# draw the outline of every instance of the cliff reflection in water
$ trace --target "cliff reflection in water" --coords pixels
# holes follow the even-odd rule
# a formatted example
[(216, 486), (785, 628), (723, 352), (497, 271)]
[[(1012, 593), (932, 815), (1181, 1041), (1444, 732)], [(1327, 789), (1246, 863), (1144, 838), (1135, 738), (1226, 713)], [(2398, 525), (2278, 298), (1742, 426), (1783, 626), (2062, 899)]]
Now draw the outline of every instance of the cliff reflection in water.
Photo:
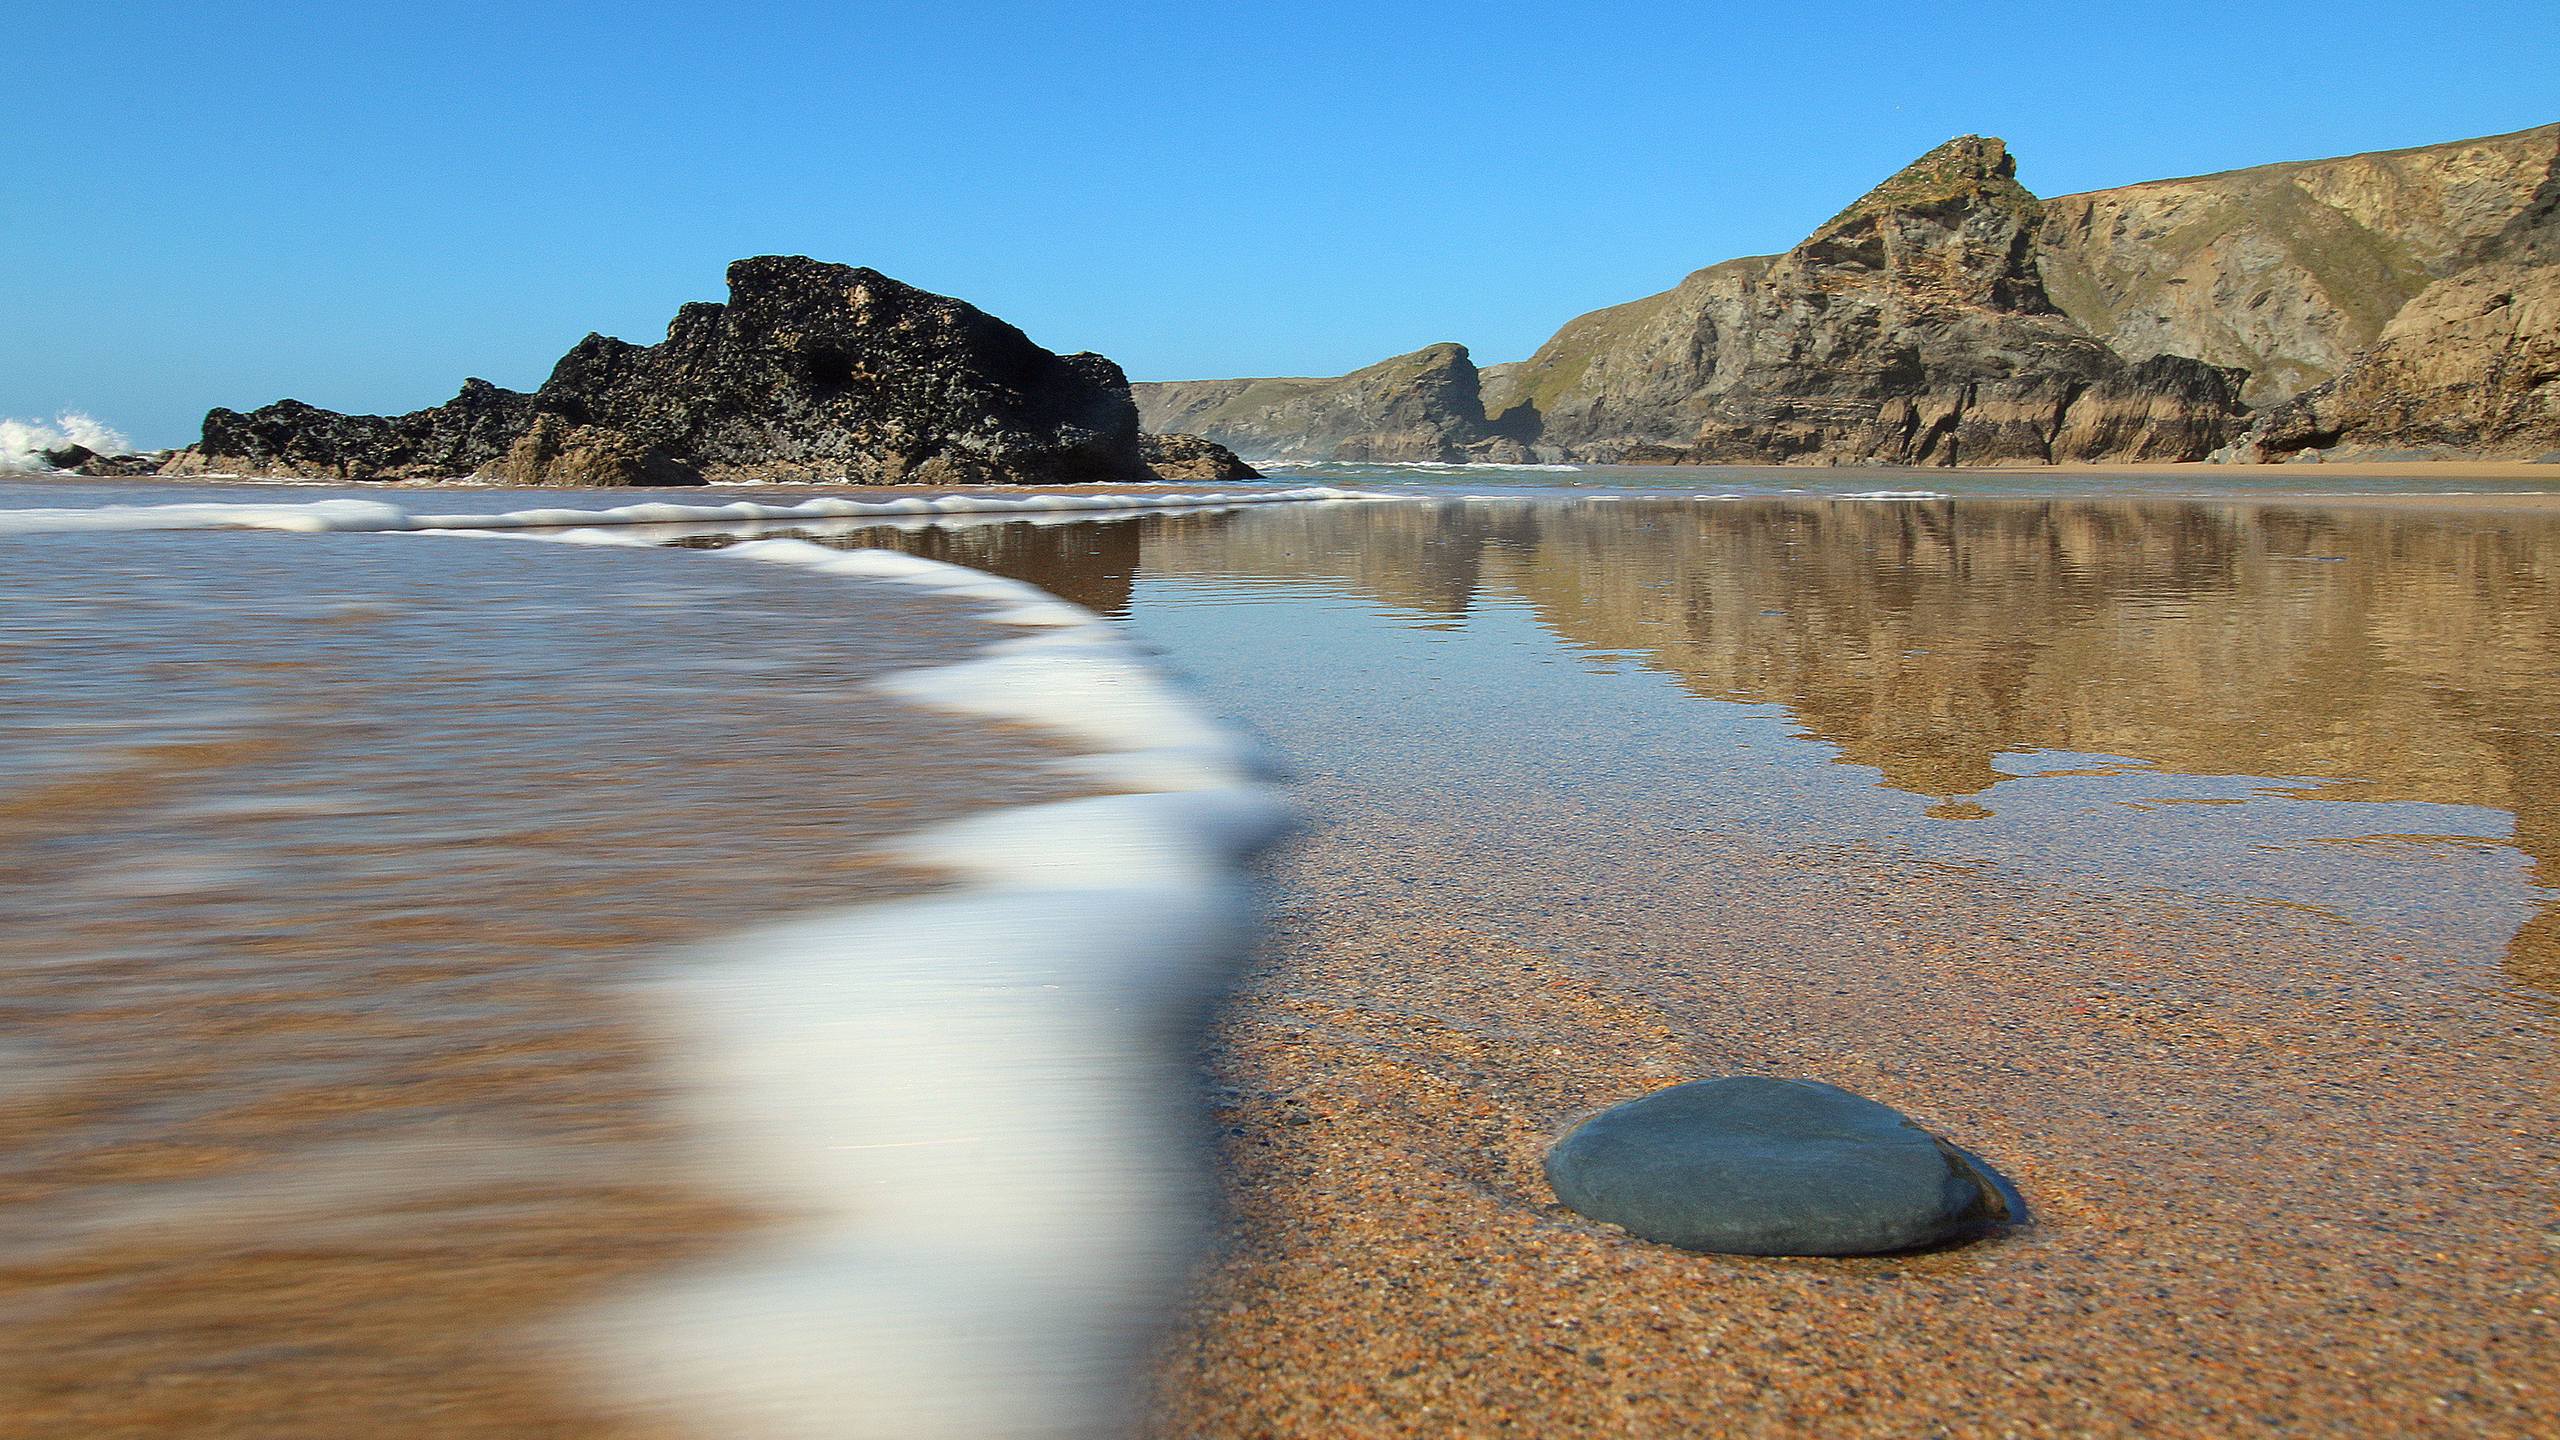
[[(1619, 500), (1277, 507), (1045, 527), (1015, 524), (858, 537), (1026, 578), (1111, 614), (1126, 612), (1133, 579), (1264, 579), (1352, 592), (1429, 622), (1456, 622), (1484, 597), (1517, 599), (1569, 645), (1639, 660), (1704, 698), (1776, 704), (1846, 764), (1874, 767), (1884, 785), (1940, 800), (1939, 815), (1980, 814), (1978, 798), (2014, 777), (1994, 757), (2052, 750), (2128, 757), (2180, 775), (2316, 778), (2319, 798), (2468, 805), (2507, 811), (2538, 886), (2560, 890), (2560, 738), (2549, 692), (2560, 658), (2560, 526), (2544, 516), (2140, 501), (1726, 502)], [(2537, 987), (2560, 986), (2560, 909), (2547, 904), (2511, 946), (2510, 968)]]

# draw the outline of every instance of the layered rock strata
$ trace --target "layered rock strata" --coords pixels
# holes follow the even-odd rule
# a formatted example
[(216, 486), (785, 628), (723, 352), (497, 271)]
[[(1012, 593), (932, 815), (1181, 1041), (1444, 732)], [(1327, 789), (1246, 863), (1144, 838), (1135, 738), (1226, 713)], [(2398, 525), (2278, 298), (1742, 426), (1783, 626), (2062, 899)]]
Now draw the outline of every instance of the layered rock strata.
[(2560, 159), (2549, 164), (2532, 204), (2466, 256), (2467, 265), (2421, 291), (2336, 378), (2258, 416), (2234, 457), (2258, 460), (2456, 455), (2480, 457), (2560, 460)]
[(2054, 305), (2033, 263), (2042, 207), (2015, 179), (2015, 163), (2000, 140), (1961, 136), (1906, 167), (1779, 258), (1733, 262), (1701, 272), (1668, 295), (1576, 322), (1502, 381), (1500, 399), (1536, 411), (1541, 440), (1575, 457), (1603, 460), (1732, 463), (2040, 464), (2072, 461), (2201, 459), (2229, 435), (2239, 414), (2239, 373), (2168, 355), (2130, 364)]
[(2529, 208), (2560, 147), (2560, 124), (2418, 148), (2263, 166), (2199, 177), (2156, 181), (2046, 200), (2036, 248), (2037, 266), (2054, 301), (2128, 360), (2175, 353), (2249, 371), (2244, 399), (2254, 407), (2275, 405), (2336, 376), (2420, 291), (2476, 261), (2477, 253)]
[[(2218, 454), (2389, 453), (2540, 455), (2542, 276), (2517, 246), (2560, 149), (2560, 124), (2474, 140), (2147, 183), (2041, 201), (2019, 186), (2001, 142), (1965, 137), (1924, 157), (1785, 255), (1736, 258), (1694, 273), (1673, 289), (1573, 319), (1528, 359), (1475, 371), (1473, 407), (1430, 402), (1468, 389), (1455, 346), (1437, 347), (1337, 379), (1174, 382), (1136, 387), (1147, 420), (1191, 426), (1256, 458), (1978, 464), (2198, 459), (2243, 430), (2242, 404), (2269, 410), (2251, 443)], [(2389, 331), (2389, 346), (2306, 410), (2274, 409), (2341, 376)]]

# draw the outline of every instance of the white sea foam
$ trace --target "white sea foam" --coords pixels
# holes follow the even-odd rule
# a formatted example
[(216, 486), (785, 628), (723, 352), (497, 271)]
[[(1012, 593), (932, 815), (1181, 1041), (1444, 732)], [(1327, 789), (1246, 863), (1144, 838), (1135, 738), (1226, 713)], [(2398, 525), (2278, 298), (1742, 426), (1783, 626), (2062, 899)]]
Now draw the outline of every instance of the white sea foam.
[(311, 503), (199, 503), (81, 508), (0, 510), (0, 533), (48, 533), (68, 531), (239, 528), (303, 531), (477, 531), (662, 524), (693, 524), (976, 515), (1047, 515), (1166, 510), (1322, 501), (1385, 501), (1399, 497), (1316, 485), (1276, 490), (1189, 493), (1175, 492), (1049, 493), (1023, 495), (953, 494), (874, 501), (829, 496), (781, 506), (742, 501), (714, 506), (660, 502), (596, 508), (550, 507), (486, 513), (414, 514), (380, 500), (336, 499)]
[[(1247, 937), (1249, 908), (1238, 862), (1278, 830), (1284, 806), (1240, 742), (1208, 720), (1107, 621), (1032, 586), (916, 556), (765, 539), (704, 553), (965, 598), (1022, 632), (951, 665), (888, 677), (882, 690), (926, 709), (1033, 725), (1090, 748), (1069, 767), (1132, 792), (993, 812), (903, 839), (893, 854), (951, 877), (954, 887), (904, 901), (802, 917), (700, 947), (646, 991), (715, 1183), (788, 1218), (723, 1258), (605, 1302), (584, 1318), (578, 1349), (622, 1404), (705, 1436), (1081, 1440), (1127, 1431), (1148, 1341), (1176, 1302), (1203, 1235), (1209, 1194), (1190, 1099), (1190, 1040)], [(640, 505), (420, 517), (372, 500), (0, 513), (0, 529), (249, 527), (299, 531), (474, 531), (592, 544), (634, 544), (654, 525), (1115, 511), (1384, 497), (1322, 488), (1182, 495), (972, 496), (769, 505)], [(1935, 492), (1879, 492), (1862, 498), (1932, 498)]]
[[(677, 1095), (705, 1149), (705, 1180), (787, 1218), (727, 1256), (599, 1304), (576, 1325), (572, 1348), (619, 1405), (700, 1435), (926, 1440), (1092, 1440), (1129, 1431), (1150, 1340), (1171, 1315), (1204, 1236), (1210, 1193), (1193, 1094), (1192, 1049), (1205, 1011), (1246, 942), (1250, 909), (1240, 861), (1279, 831), (1286, 807), (1247, 746), (1207, 718), (1108, 621), (1032, 585), (921, 557), (769, 538), (704, 553), (963, 598), (1020, 632), (950, 665), (887, 676), (882, 692), (926, 709), (1040, 727), (1087, 750), (1057, 766), (1123, 793), (992, 812), (902, 840), (891, 853), (955, 882), (919, 898), (798, 918), (699, 948), (643, 993), (677, 1067)], [(813, 500), (799, 505), (640, 505), (420, 517), (374, 500), (0, 512), (0, 531), (242, 528), (463, 533), (585, 544), (644, 544), (652, 526), (1084, 513), (1386, 497), (1315, 487), (1274, 491)]]
[(1831, 498), (1843, 500), (1884, 501), (1914, 501), (1939, 500), (1951, 498), (1948, 492), (1929, 490), (1878, 490), (1874, 491), (1844, 493)]
[[(992, 618), (1028, 630), (953, 665), (891, 676), (880, 688), (920, 707), (1039, 726), (1094, 749), (1068, 766), (1134, 792), (987, 813), (898, 842), (895, 857), (954, 876), (959, 887), (909, 900), (802, 918), (705, 947), (654, 988), (655, 1014), (674, 1042), (684, 1103), (714, 1152), (708, 1172), (742, 1198), (794, 1217), (736, 1254), (604, 1305), (589, 1318), (582, 1352), (624, 1405), (707, 1436), (1066, 1440), (1127, 1433), (1149, 1342), (1180, 1299), (1211, 1205), (1192, 1098), (1191, 1041), (1249, 933), (1240, 861), (1278, 832), (1285, 808), (1232, 735), (1204, 717), (1107, 621), (1027, 584), (893, 551), (841, 551), (786, 538), (747, 542), (710, 553), (925, 589), (993, 606)], [(614, 529), (592, 527), (542, 537), (581, 543), (633, 543)]]
[(0, 471), (48, 469), (44, 454), (76, 444), (100, 455), (113, 456), (131, 454), (134, 447), (125, 435), (90, 416), (77, 412), (61, 412), (51, 422), (0, 417)]

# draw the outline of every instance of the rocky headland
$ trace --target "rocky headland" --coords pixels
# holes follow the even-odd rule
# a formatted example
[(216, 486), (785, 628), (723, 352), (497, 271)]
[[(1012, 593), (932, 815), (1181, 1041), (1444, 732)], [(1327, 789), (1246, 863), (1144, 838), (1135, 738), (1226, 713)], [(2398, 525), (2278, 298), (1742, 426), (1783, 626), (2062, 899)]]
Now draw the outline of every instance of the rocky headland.
[(1276, 462), (1365, 461), (1458, 463), (1467, 461), (1524, 462), (1533, 458), (1521, 439), (1487, 420), (1478, 371), (1465, 346), (1442, 342), (1333, 379), (1286, 378), (1134, 384), (1142, 415), (1161, 429), (1209, 435), (1230, 446)]
[(2465, 253), (2465, 263), (2416, 294), (2337, 377), (2259, 415), (2238, 448), (2237, 458), (2263, 460), (2325, 453), (2343, 456), (2406, 453), (2531, 457), (2560, 456), (2560, 168), (2540, 183), (2530, 205)]
[(1191, 436), (1145, 437), (1122, 369), (1100, 354), (1053, 354), (1008, 324), (963, 302), (903, 284), (876, 271), (797, 257), (761, 256), (728, 267), (729, 301), (682, 306), (660, 344), (643, 346), (591, 333), (529, 395), (471, 378), (451, 402), (399, 416), (346, 415), (287, 399), (246, 413), (217, 408), (206, 416), (201, 442), (171, 456), (161, 473), (285, 476), (350, 480), (475, 479), (522, 486), (692, 485), (718, 481), (892, 484), (1057, 484), (1144, 482), (1164, 478), (1245, 478), (1255, 473), (1221, 446)]
[[(2560, 125), (2404, 151), (2278, 165), (2041, 200), (2021, 186), (2001, 141), (1962, 136), (1908, 166), (1783, 255), (1736, 258), (1696, 272), (1671, 290), (1573, 319), (1527, 360), (1477, 369), (1461, 346), (1442, 345), (1335, 379), (1163, 382), (1132, 387), (1147, 423), (1191, 429), (1264, 461), (1388, 459), (1970, 465), (2183, 460), (2408, 454), (2534, 459), (2550, 451), (2552, 316), (2532, 216), (2560, 158)], [(2281, 409), (2312, 390), (2326, 409)]]

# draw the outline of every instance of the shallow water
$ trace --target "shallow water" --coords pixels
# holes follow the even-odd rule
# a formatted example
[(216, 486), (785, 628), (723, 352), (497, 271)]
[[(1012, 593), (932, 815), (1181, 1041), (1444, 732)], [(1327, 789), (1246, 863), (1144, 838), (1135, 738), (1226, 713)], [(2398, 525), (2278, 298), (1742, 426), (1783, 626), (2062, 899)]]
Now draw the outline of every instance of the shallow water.
[(552, 1346), (560, 1321), (637, 1276), (713, 1255), (754, 1227), (753, 1207), (708, 1186), (699, 1141), (671, 1119), (669, 1068), (632, 988), (670, 954), (781, 915), (915, 892), (932, 881), (868, 851), (925, 823), (1090, 788), (1025, 764), (1065, 750), (1024, 731), (950, 725), (878, 699), (870, 683), (982, 644), (993, 630), (970, 608), (881, 585), (635, 550), (436, 537), (190, 532), (0, 541), (0, 993), (0, 1433), (286, 1436), (616, 1433)]
[(1904, 860), (1988, 865), (2102, 886), (2313, 908), (2469, 959), (2488, 994), (2549, 989), (2553, 888), (2560, 885), (2560, 734), (2543, 698), (2560, 665), (2560, 520), (2108, 498), (2103, 500), (1879, 502), (1488, 501), (1329, 506), (1055, 524), (831, 529), (825, 544), (890, 546), (1016, 576), (1120, 617), (1306, 769), (1358, 785), (1367, 806), (1460, 783), (1482, 792), (1564, 794), (1783, 846), (1869, 846)]
[[(1271, 866), (1273, 932), (1212, 1054), (1235, 1225), (1229, 1254), (1167, 1356), (1153, 1433), (1169, 1437), (1692, 1433), (1806, 1435), (2539, 1434), (2559, 1378), (2560, 1028), (2554, 1021), (2560, 731), (2544, 700), (2560, 661), (2560, 531), (2546, 515), (2149, 499), (1714, 502), (1547, 497), (812, 533), (827, 544), (895, 546), (1023, 577), (1114, 613), (1296, 767), (1312, 821)], [(2036, 1223), (1992, 1244), (1901, 1261), (1745, 1265), (1634, 1244), (1558, 1209), (1537, 1170), (1545, 1143), (1590, 1109), (1681, 1079), (1738, 1071), (1813, 1076), (1886, 1100), (1990, 1157), (2023, 1185)]]
[[(1238, 1233), (1168, 1362), (1157, 1424), (1171, 1434), (1668, 1433), (1709, 1412), (1739, 1433), (1908, 1433), (1915, 1413), (1950, 1433), (2528, 1433), (2560, 1374), (2548, 1248), (2560, 1230), (2560, 718), (2560, 517), (2265, 498), (2037, 494), (2091, 477), (1960, 478), (1961, 499), (1820, 498), (1903, 486), (1873, 473), (1441, 474), (1323, 470), (1401, 500), (1167, 514), (632, 527), (628, 538), (693, 549), (775, 534), (923, 555), (1025, 580), (1114, 618), (1295, 770), (1309, 823), (1269, 867), (1272, 934), (1213, 1055)], [(0, 646), (11, 778), (0, 794), (14, 1068), (0, 1378), (55, 1427), (167, 1420), (173, 1383), (206, 1387), (250, 1433), (325, 1433), (340, 1412), (399, 1429), (411, 1395), (439, 1395), (432, 1431), (493, 1430), (530, 1403), (562, 1434), (593, 1418), (495, 1357), (479, 1313), (542, 1314), (746, 1223), (669, 1176), (655, 1071), (604, 991), (666, 945), (893, 883), (850, 842), (956, 809), (1059, 792), (1020, 773), (1021, 733), (930, 726), (860, 699), (860, 682), (968, 644), (978, 620), (922, 602), (819, 600), (793, 576), (657, 553), (437, 537), (117, 534), (13, 540)], [(1670, 1080), (1739, 1069), (1817, 1075), (1902, 1105), (2019, 1177), (2039, 1225), (1965, 1253), (1833, 1268), (1739, 1267), (1636, 1247), (1558, 1212), (1535, 1176), (1542, 1140), (1583, 1110)], [(0, 508), (363, 497), (423, 513), (628, 504), (629, 494), (48, 483), (0, 486)], [(346, 1296), (403, 1291), (342, 1346), (302, 1343)], [(333, 1221), (324, 1266), (273, 1253), (318, 1197)], [(138, 1332), (159, 1336), (111, 1387), (84, 1382)], [(2377, 479), (2360, 496), (2495, 486)], [(694, 504), (808, 492), (649, 495)]]
[(2003, 498), (2066, 499), (2092, 495), (2200, 500), (2317, 495), (2344, 498), (2549, 494), (2560, 482), (2560, 466), (2548, 466), (2548, 477), (2450, 473), (2424, 466), (2395, 471), (2386, 466), (2331, 468), (2310, 464), (2281, 467), (2172, 466), (2154, 470), (2127, 468), (2100, 472), (2026, 468), (2013, 470), (1886, 467), (1411, 464), (1330, 462), (1273, 469), (1274, 481), (1416, 491), (1457, 499), (1475, 493), (1504, 498), (1589, 494), (1674, 495), (1723, 500), (1758, 498), (1848, 499)]

